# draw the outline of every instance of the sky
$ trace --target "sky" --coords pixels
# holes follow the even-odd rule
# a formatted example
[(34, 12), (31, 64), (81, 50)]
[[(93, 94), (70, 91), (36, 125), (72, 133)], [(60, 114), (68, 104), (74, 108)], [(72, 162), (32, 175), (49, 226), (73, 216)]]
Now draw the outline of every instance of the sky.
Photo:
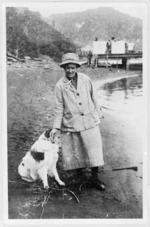
[(132, 3), (128, 2), (124, 3), (119, 2), (115, 3), (115, 2), (106, 3), (90, 1), (91, 2), (79, 2), (75, 1), (77, 2), (53, 2), (45, 3), (47, 2), (39, 3), (25, 3), (27, 4), (26, 6), (32, 11), (36, 11), (40, 13), (43, 17), (47, 17), (51, 15), (52, 14), (57, 14), (69, 12), (79, 12), (84, 11), (88, 9), (92, 9), (100, 7), (112, 7), (115, 9), (120, 11), (120, 12), (129, 14), (131, 16), (137, 17), (141, 19), (143, 19), (143, 18), (145, 14), (145, 7), (146, 7), (144, 3)]

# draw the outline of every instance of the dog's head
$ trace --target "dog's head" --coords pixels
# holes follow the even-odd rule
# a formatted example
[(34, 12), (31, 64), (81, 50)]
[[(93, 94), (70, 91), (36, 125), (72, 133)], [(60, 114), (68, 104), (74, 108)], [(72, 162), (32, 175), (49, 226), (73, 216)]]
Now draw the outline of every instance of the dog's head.
[(40, 139), (46, 140), (52, 142), (50, 143), (56, 144), (60, 149), (61, 145), (61, 140), (60, 133), (56, 133), (56, 134), (53, 139), (51, 138), (50, 134), (52, 130), (53, 129), (46, 129), (39, 138)]
[(51, 133), (52, 129), (46, 129), (44, 132), (44, 136), (48, 139), (50, 139), (50, 131)]
[(41, 140), (44, 140), (51, 141), (50, 137), (50, 133), (52, 129), (47, 129), (40, 135), (39, 140), (43, 139)]

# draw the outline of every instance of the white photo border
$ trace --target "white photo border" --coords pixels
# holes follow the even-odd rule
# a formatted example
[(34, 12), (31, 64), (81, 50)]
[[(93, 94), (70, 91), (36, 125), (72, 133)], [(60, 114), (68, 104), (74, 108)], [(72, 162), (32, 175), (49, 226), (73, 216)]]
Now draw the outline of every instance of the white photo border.
[[(2, 35), (2, 77), (1, 81), (2, 87), (2, 112), (2, 149), (2, 161), (1, 159), (2, 166), (2, 176), (3, 180), (2, 197), (3, 203), (2, 212), (2, 222), (1, 220), (2, 225), (31, 226), (35, 225), (38, 226), (50, 225), (54, 226), (58, 225), (65, 226), (72, 226), (76, 225), (80, 226), (97, 226), (105, 224), (112, 225), (121, 224), (127, 226), (134, 224), (139, 225), (145, 226), (148, 222), (148, 208), (147, 204), (148, 200), (148, 183), (150, 183), (150, 177), (147, 183), (148, 175), (148, 164), (147, 160), (150, 160), (148, 153), (149, 143), (148, 138), (150, 134), (148, 127), (150, 128), (149, 116), (148, 113), (150, 109), (148, 105), (148, 101), (150, 96), (149, 91), (150, 83), (150, 79), (148, 74), (150, 67), (148, 63), (150, 50), (150, 46), (147, 41), (150, 40), (150, 27), (148, 23), (148, 18), (150, 21), (149, 11), (150, 7), (149, 0), (141, 1), (94, 1), (56, 1), (52, 1), (46, 0), (42, 2), (35, 0), (23, 2), (17, 1), (1, 1)], [(140, 3), (144, 5), (145, 11), (145, 16), (143, 20), (143, 73), (144, 77), (143, 86), (145, 87), (144, 92), (144, 109), (143, 113), (145, 117), (144, 126), (144, 139), (143, 150), (145, 151), (143, 155), (143, 160), (145, 164), (143, 168), (143, 215), (143, 219), (119, 219), (115, 220), (111, 219), (77, 219), (75, 220), (71, 219), (59, 220), (55, 219), (41, 220), (37, 219), (31, 220), (22, 220), (14, 219), (12, 220), (8, 219), (8, 182), (7, 165), (8, 167), (7, 158), (7, 104), (7, 91), (6, 68), (6, 21), (6, 7), (10, 6), (19, 7), (27, 6), (30, 4), (49, 4), (52, 2), (91, 2), (94, 4), (95, 2), (104, 3), (112, 3), (116, 2), (120, 3)], [(150, 167), (149, 170), (150, 173)]]

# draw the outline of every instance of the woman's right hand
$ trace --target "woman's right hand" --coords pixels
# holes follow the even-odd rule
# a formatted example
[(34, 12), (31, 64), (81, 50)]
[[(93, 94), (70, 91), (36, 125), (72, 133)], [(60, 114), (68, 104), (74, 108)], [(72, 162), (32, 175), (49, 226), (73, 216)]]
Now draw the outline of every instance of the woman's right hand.
[(55, 129), (51, 129), (53, 130), (50, 132), (50, 139), (54, 140), (55, 137), (59, 130), (54, 128)]

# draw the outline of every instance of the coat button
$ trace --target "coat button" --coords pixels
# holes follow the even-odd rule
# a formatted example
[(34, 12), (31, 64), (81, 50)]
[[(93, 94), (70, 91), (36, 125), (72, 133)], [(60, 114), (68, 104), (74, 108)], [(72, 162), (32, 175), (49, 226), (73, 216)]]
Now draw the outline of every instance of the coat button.
[(75, 94), (78, 96), (79, 96), (79, 93)]
[(79, 105), (82, 105), (82, 103), (79, 103)]
[(84, 116), (84, 113), (81, 113), (81, 116)]

